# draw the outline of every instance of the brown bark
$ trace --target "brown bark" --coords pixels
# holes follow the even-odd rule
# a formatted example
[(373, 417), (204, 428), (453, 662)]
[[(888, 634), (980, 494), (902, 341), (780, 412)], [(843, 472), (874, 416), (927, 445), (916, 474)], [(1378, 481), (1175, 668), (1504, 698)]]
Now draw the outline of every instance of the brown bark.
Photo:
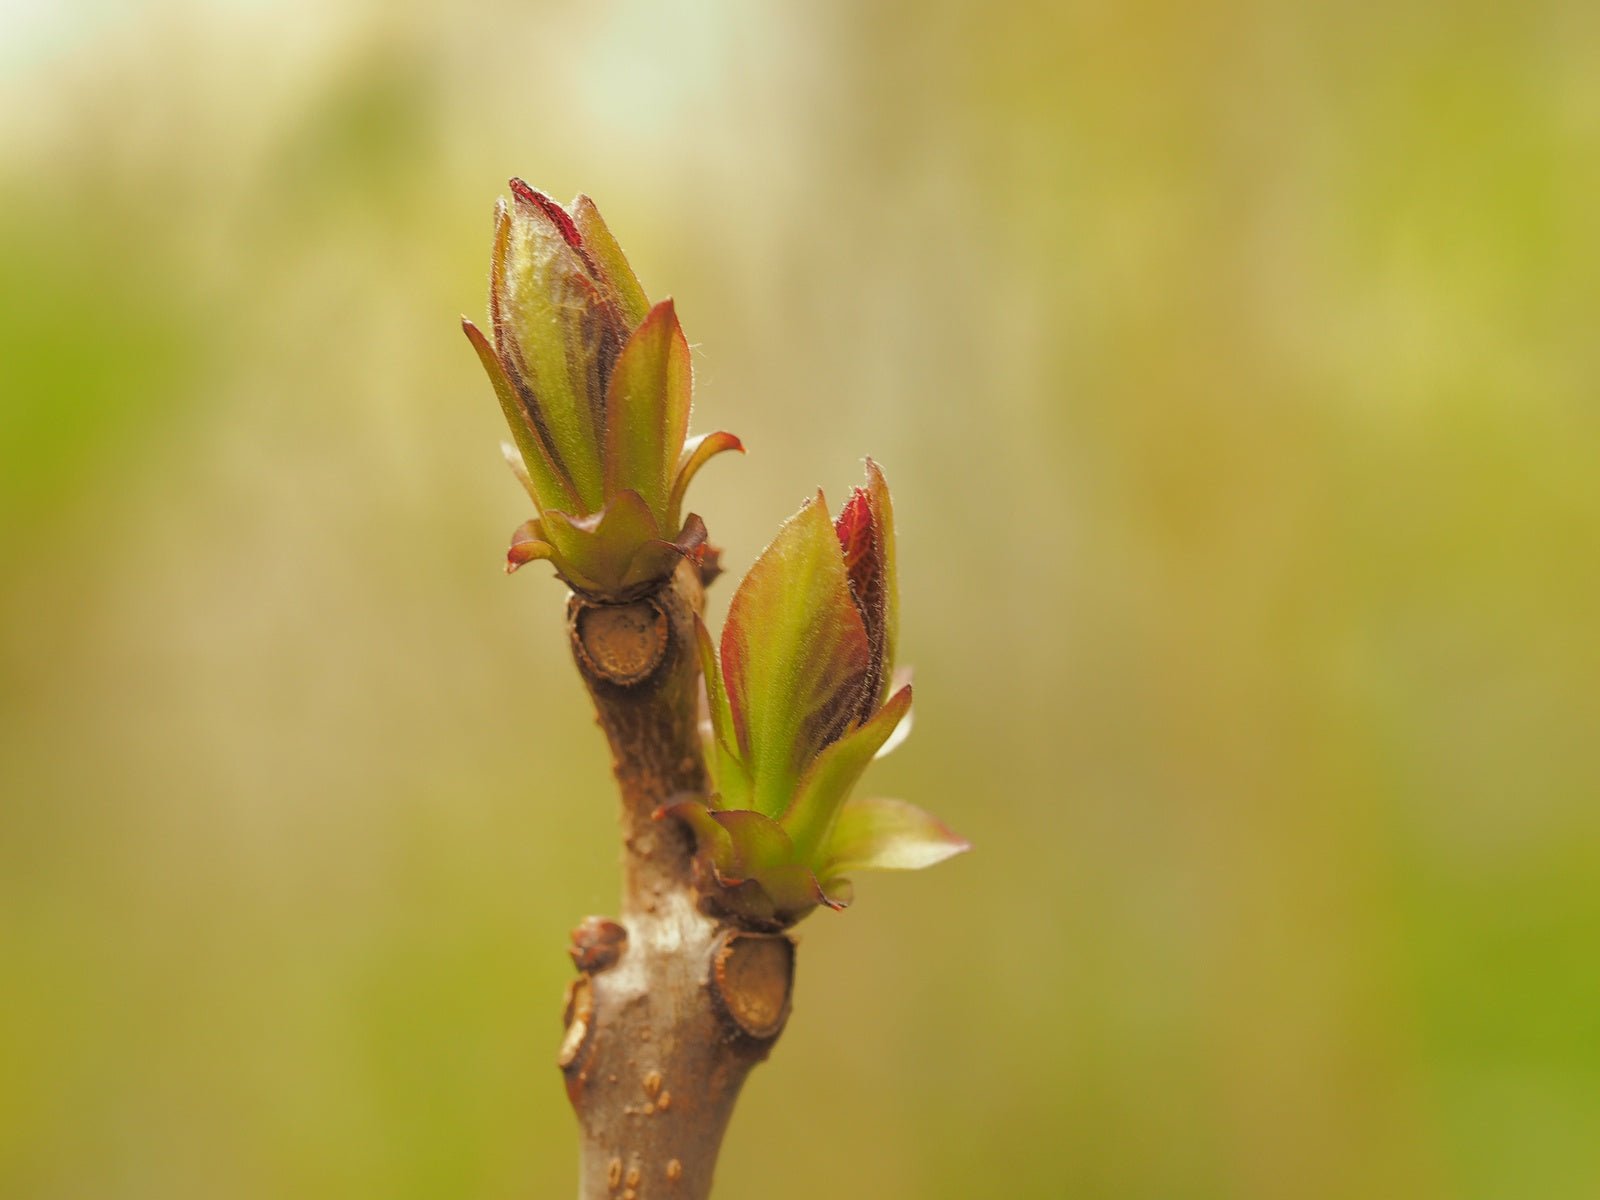
[(574, 930), (572, 952), (580, 973), (569, 991), (560, 1064), (580, 1127), (580, 1200), (702, 1200), (709, 1196), (717, 1152), (748, 1070), (767, 1056), (788, 1017), (794, 947), (787, 937), (743, 932), (700, 910), (692, 877), (691, 838), (676, 821), (653, 817), (658, 807), (683, 794), (704, 794), (707, 785), (698, 732), (698, 675), (693, 623), (704, 596), (699, 579), (686, 563), (662, 590), (626, 604), (606, 604), (575, 595), (568, 604), (568, 627), (576, 660), (611, 748), (622, 801), (623, 885), (619, 920), (589, 917)]

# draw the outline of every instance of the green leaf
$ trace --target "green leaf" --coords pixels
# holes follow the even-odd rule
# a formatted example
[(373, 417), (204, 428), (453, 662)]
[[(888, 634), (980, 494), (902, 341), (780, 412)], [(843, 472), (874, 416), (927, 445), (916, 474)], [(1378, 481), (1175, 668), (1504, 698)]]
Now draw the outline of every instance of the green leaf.
[(736, 809), (748, 807), (750, 800), (750, 780), (735, 748), (736, 744), (727, 697), (709, 630), (697, 614), (695, 621), (696, 645), (706, 689), (713, 735), (712, 753), (708, 764), (721, 799), (721, 807)]
[(732, 601), (721, 641), (721, 662), (737, 749), (753, 780), (752, 807), (774, 818), (783, 814), (805, 765), (824, 747), (844, 733), (860, 709), (871, 659), (866, 631), (851, 595), (837, 539), (820, 494), (791, 517), (746, 575)]
[(649, 307), (647, 296), (616, 240), (604, 222), (595, 204), (588, 196), (579, 194), (573, 205), (573, 220), (581, 236), (583, 249), (620, 311), (629, 328), (637, 327), (644, 319)]
[(866, 723), (826, 748), (811, 765), (797, 788), (792, 805), (781, 818), (783, 826), (793, 840), (799, 861), (816, 863), (818, 849), (824, 844), (840, 807), (867, 766), (909, 710), (912, 702), (912, 688), (906, 687), (896, 694)]
[(679, 457), (668, 503), (667, 526), (672, 525), (679, 517), (689, 483), (707, 461), (722, 451), (734, 450), (742, 454), (745, 450), (740, 440), (730, 433), (719, 431), (689, 439)]
[(764, 871), (789, 864), (794, 860), (794, 849), (788, 836), (779, 824), (760, 813), (748, 810), (715, 810), (709, 815), (728, 833), (731, 841), (732, 855), (727, 865), (718, 864), (730, 883), (736, 883), (747, 877), (757, 876)]
[(579, 501), (576, 490), (551, 459), (526, 414), (518, 395), (485, 335), (468, 318), (462, 317), (462, 328), (488, 375), (521, 458), (528, 489), (540, 510), (576, 506)]
[(607, 350), (608, 316), (600, 292), (587, 273), (585, 263), (547, 207), (530, 201), (519, 191), (512, 206), (500, 206), (491, 276), (495, 343), (509, 380), (533, 397), (532, 416), (555, 461), (573, 483), (586, 511), (597, 511), (604, 498), (600, 454), (601, 367)]
[(928, 867), (969, 849), (971, 844), (917, 806), (898, 800), (882, 798), (851, 798), (840, 811), (822, 856), (826, 875), (860, 869), (914, 870)]
[(629, 487), (643, 498), (663, 529), (673, 523), (667, 506), (674, 468), (686, 435), (691, 403), (692, 375), (689, 348), (680, 326), (671, 298), (655, 306), (625, 344), (610, 376), (607, 393), (605, 440), (605, 489), (608, 496)]

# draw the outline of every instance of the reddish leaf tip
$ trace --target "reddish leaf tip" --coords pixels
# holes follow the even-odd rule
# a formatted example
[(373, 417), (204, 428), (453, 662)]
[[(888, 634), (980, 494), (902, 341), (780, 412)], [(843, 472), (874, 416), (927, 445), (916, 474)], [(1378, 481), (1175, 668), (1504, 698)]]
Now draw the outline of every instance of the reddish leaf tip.
[(509, 186), (516, 197), (523, 202), (536, 208), (557, 227), (563, 238), (572, 248), (579, 249), (582, 245), (581, 234), (571, 217), (559, 203), (549, 196), (533, 188), (517, 176), (509, 180)]
[(869, 714), (880, 693), (889, 598), (884, 587), (885, 554), (882, 535), (869, 491), (862, 487), (855, 487), (842, 508), (835, 525), (835, 531), (842, 553), (851, 593), (868, 634), (872, 648), (872, 667), (868, 681), (868, 694), (863, 711), (863, 720)]
[(847, 568), (853, 571), (857, 562), (872, 552), (873, 521), (868, 494), (864, 488), (855, 487), (835, 522), (835, 530), (845, 557)]
[(649, 327), (653, 329), (665, 326), (681, 340), (683, 340), (682, 324), (678, 319), (674, 301), (670, 296), (650, 306), (639, 328)]

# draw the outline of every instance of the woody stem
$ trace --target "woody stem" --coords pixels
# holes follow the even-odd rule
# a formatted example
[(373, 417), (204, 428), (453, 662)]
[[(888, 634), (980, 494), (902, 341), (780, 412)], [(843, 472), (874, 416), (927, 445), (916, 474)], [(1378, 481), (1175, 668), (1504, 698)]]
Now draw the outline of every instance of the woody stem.
[(793, 974), (793, 945), (787, 937), (746, 933), (701, 911), (692, 874), (692, 840), (678, 823), (654, 814), (680, 795), (704, 795), (708, 786), (700, 747), (694, 621), (704, 599), (700, 579), (686, 562), (660, 590), (625, 604), (604, 603), (575, 595), (569, 600), (567, 625), (574, 656), (610, 746), (622, 803), (623, 885), (619, 920), (588, 918), (574, 931), (572, 953), (580, 972), (569, 991), (560, 1064), (580, 1128), (580, 1200), (704, 1200), (709, 1197), (718, 1150), (746, 1075), (771, 1051), (787, 1018)]

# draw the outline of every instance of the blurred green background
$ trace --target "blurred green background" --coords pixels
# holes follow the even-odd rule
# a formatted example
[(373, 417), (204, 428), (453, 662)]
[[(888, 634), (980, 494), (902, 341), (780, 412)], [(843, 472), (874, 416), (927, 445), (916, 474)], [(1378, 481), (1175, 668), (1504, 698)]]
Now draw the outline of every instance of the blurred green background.
[(857, 908), (806, 921), (795, 1018), (736, 1115), (719, 1180), (722, 1197), (1587, 1198), (1600, 1194), (1600, 9), (1591, 3), (1208, 4), (638, 3), (451, 6), (10, 1), (0, 8), (0, 1185), (5, 1197), (548, 1197), (574, 1189), (573, 1125), (554, 1067), (569, 926), (614, 904), (616, 846), (608, 761), (560, 637), (561, 591), (538, 566), (508, 582), (499, 559), (528, 504), (498, 458), (498, 409), (456, 319), (483, 310), (492, 202), (513, 172), (557, 194), (595, 195), (653, 295), (673, 294), (697, 352), (697, 428), (736, 430), (751, 454), (709, 466), (692, 496), (737, 574), (811, 488), (840, 500), (867, 452), (886, 464), (901, 521), (905, 656), (918, 666), (917, 736), (867, 782), (947, 816), (978, 848), (924, 875), (859, 879)]

